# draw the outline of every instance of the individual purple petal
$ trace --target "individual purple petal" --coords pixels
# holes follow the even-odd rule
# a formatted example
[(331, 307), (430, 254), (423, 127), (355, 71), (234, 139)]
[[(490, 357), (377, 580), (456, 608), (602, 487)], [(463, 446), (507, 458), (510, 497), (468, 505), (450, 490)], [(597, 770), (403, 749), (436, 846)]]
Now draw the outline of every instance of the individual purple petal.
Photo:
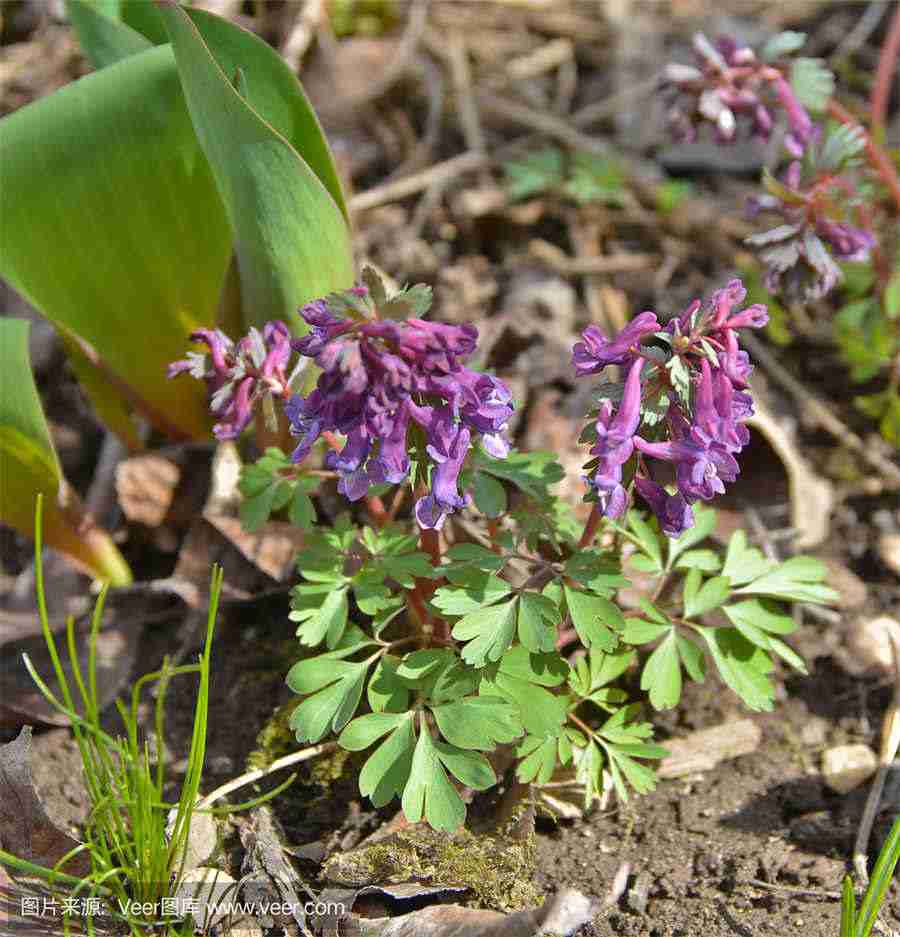
[(424, 529), (441, 529), (448, 513), (438, 503), (433, 495), (427, 495), (417, 500), (414, 511), (417, 522), (420, 527)]
[(510, 449), (509, 441), (500, 433), (484, 433), (482, 436), (482, 441), (485, 451), (494, 458), (503, 459), (508, 456)]
[(658, 520), (662, 531), (668, 537), (677, 537), (695, 524), (692, 508), (680, 493), (671, 494), (653, 480), (643, 476), (636, 476), (634, 480), (635, 486)]
[(746, 445), (749, 440), (749, 433), (746, 427), (735, 421), (733, 408), (734, 388), (730, 380), (721, 370), (717, 369), (714, 377), (708, 360), (701, 360), (701, 376), (697, 386), (696, 399), (694, 409), (694, 425), (692, 433), (695, 439), (703, 445), (718, 443), (731, 452), (738, 451)]
[(426, 450), (435, 464), (432, 473), (432, 483), (431, 492), (437, 503), (444, 511), (449, 512), (465, 506), (467, 500), (458, 492), (458, 479), (470, 447), (471, 434), (468, 428), (454, 423), (448, 408), (442, 408), (435, 413)]
[(623, 364), (626, 358), (636, 352), (644, 335), (659, 331), (660, 327), (655, 313), (646, 310), (637, 316), (613, 339), (608, 339), (596, 325), (589, 326), (582, 332), (582, 340), (574, 345), (572, 361), (576, 372), (579, 376), (597, 373), (610, 364)]
[(237, 389), (224, 409), (216, 414), (221, 419), (213, 426), (213, 434), (220, 440), (229, 440), (238, 438), (253, 418), (253, 410), (250, 397), (255, 381), (254, 377), (247, 377), (238, 384)]
[(826, 218), (820, 218), (815, 225), (819, 237), (830, 245), (835, 255), (843, 261), (860, 262), (868, 260), (871, 250), (875, 247), (876, 241), (873, 234), (845, 223), (836, 222)]

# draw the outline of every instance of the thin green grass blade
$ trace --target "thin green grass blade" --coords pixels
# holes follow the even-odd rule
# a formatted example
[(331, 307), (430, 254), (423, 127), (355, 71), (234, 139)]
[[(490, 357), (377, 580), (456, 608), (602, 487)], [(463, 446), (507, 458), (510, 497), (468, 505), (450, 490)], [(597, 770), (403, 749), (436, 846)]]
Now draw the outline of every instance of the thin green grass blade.
[(841, 924), (840, 937), (856, 937), (855, 929), (856, 927), (856, 907), (854, 890), (851, 877), (849, 875), (844, 878), (842, 890), (841, 907)]
[(868, 937), (873, 928), (879, 911), (883, 903), (897, 864), (900, 859), (900, 817), (895, 822), (879, 855), (867, 890), (860, 907), (856, 925), (857, 929), (855, 937)]

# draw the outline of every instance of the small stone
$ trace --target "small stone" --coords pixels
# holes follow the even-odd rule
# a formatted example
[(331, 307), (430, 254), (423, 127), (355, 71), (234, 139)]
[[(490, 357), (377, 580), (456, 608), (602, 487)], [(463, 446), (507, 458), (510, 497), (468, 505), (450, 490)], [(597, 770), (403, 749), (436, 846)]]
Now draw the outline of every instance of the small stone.
[(875, 754), (868, 746), (861, 744), (850, 744), (831, 748), (824, 753), (822, 772), (825, 783), (833, 790), (842, 794), (846, 794), (858, 787), (877, 771), (877, 759)]
[(634, 883), (627, 893), (626, 902), (629, 909), (634, 912), (640, 914), (646, 913), (648, 902), (650, 886), (652, 882), (650, 875), (645, 872), (641, 872), (637, 877)]
[(889, 569), (900, 577), (900, 534), (894, 533), (886, 533), (879, 538), (878, 547), (878, 551), (882, 560)]
[(868, 588), (865, 582), (843, 564), (833, 559), (827, 559), (825, 563), (827, 571), (825, 581), (838, 592), (837, 606), (842, 609), (858, 609), (865, 605), (868, 597)]
[(890, 634), (900, 637), (900, 622), (889, 616), (880, 616), (873, 618), (860, 620), (852, 624), (848, 638), (848, 649), (864, 670), (877, 669), (890, 674), (893, 670), (893, 645)]

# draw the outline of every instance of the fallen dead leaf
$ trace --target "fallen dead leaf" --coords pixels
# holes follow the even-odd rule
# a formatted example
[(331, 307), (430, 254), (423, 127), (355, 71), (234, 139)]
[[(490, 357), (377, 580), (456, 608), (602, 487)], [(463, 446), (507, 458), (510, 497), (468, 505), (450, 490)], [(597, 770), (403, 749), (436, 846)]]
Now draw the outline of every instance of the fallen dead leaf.
[[(31, 747), (32, 731), (30, 726), (24, 726), (16, 739), (0, 747), (0, 842), (5, 850), (18, 857), (48, 868), (54, 866), (64, 855), (77, 847), (79, 842), (59, 828), (47, 814), (36, 791), (31, 768)], [(61, 870), (72, 875), (86, 875), (90, 870), (90, 861), (86, 851), (82, 851), (65, 863)]]
[(594, 902), (586, 896), (572, 889), (567, 889), (548, 899), (541, 908), (509, 914), (450, 905), (430, 907), (391, 919), (354, 919), (352, 925), (357, 933), (366, 937), (546, 937), (570, 937), (591, 920), (595, 912)]
[(157, 453), (145, 453), (125, 459), (117, 466), (115, 482), (119, 503), (128, 520), (154, 527), (163, 524), (173, 503), (175, 491), (181, 478), (181, 468), (176, 462)]
[(712, 769), (722, 761), (751, 753), (757, 749), (762, 739), (762, 730), (751, 718), (726, 722), (711, 728), (697, 731), (683, 738), (666, 740), (665, 745), (670, 754), (661, 762), (658, 774), (659, 778), (675, 778)]
[(814, 472), (807, 461), (800, 455), (799, 448), (789, 432), (768, 407), (760, 394), (754, 393), (755, 414), (747, 421), (748, 425), (762, 433), (783, 464), (789, 480), (791, 508), (791, 524), (796, 532), (794, 547), (799, 550), (810, 549), (824, 542), (828, 537), (830, 516), (835, 502), (834, 489), (830, 482)]

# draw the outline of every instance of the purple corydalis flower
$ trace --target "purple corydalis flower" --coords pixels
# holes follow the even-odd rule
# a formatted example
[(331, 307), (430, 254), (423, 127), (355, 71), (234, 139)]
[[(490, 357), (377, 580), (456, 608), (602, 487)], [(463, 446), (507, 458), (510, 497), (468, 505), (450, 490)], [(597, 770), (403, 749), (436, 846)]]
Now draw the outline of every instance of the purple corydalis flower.
[[(590, 493), (604, 516), (618, 518), (627, 508), (629, 497), (622, 478), (632, 476), (636, 489), (656, 515), (664, 533), (674, 537), (693, 524), (692, 502), (711, 499), (736, 478), (740, 468), (735, 457), (750, 439), (744, 422), (752, 413), (752, 399), (745, 391), (751, 370), (748, 355), (739, 348), (737, 330), (746, 327), (760, 328), (769, 320), (765, 307), (756, 303), (741, 309), (747, 292), (737, 278), (713, 294), (706, 305), (697, 299), (661, 330), (653, 313), (643, 313), (614, 339), (604, 339), (589, 350), (585, 341), (573, 348), (573, 363), (578, 375), (598, 372), (607, 364), (629, 362), (618, 408), (609, 397), (601, 399), (591, 433)], [(649, 476), (649, 459), (670, 462), (675, 468), (676, 492), (669, 493)], [(652, 319), (656, 340), (668, 348), (641, 348), (640, 339), (647, 335)], [(644, 418), (644, 407), (653, 417)]]
[(677, 537), (694, 525), (693, 510), (679, 491), (672, 495), (652, 479), (642, 476), (635, 476), (635, 487), (649, 506), (659, 521), (661, 530), (669, 537)]
[(634, 450), (634, 436), (641, 421), (641, 381), (642, 360), (637, 360), (631, 366), (625, 382), (622, 400), (617, 411), (613, 412), (612, 401), (603, 400), (595, 426), (596, 441), (590, 452), (597, 458), (597, 465), (592, 476), (588, 479), (606, 516), (613, 518), (621, 516), (627, 505), (627, 495), (622, 485), (622, 467), (631, 457)]
[(771, 230), (750, 236), (745, 243), (754, 248), (766, 270), (765, 285), (770, 291), (782, 293), (791, 299), (803, 302), (815, 301), (828, 294), (843, 278), (837, 261), (866, 261), (876, 244), (874, 236), (848, 219), (861, 208), (861, 198), (850, 180), (840, 173), (853, 163), (851, 157), (847, 157), (830, 171), (813, 172), (804, 177), (804, 164), (799, 161), (792, 162), (781, 181), (767, 178), (766, 191), (747, 204), (753, 214), (763, 211), (778, 214), (784, 222)]
[(340, 475), (339, 491), (353, 501), (364, 496), (373, 484), (402, 482), (409, 474), (408, 435), (415, 425), (425, 437), (425, 451), (431, 462), (431, 491), (418, 499), (415, 511), (420, 527), (441, 528), (447, 515), (467, 504), (465, 496), (458, 491), (459, 476), (475, 438), (479, 435), (487, 452), (496, 457), (506, 456), (509, 447), (503, 435), (514, 407), (509, 389), (500, 379), (468, 369), (463, 360), (476, 349), (478, 333), (472, 325), (448, 325), (415, 318), (400, 321), (365, 315), (342, 317), (334, 315), (324, 299), (305, 306), (300, 313), (313, 329), (309, 335), (294, 341), (294, 347), (303, 356), (314, 357), (322, 372), (315, 389), (305, 398), (293, 397), (286, 406), (292, 434), (300, 439), (291, 459), (302, 462), (321, 433), (336, 432), (348, 438), (343, 451), (328, 455), (328, 465)]
[(210, 408), (217, 421), (212, 431), (219, 440), (236, 439), (252, 421), (260, 401), (267, 395), (282, 396), (286, 393), (288, 382), (285, 372), (291, 354), (290, 333), (284, 322), (270, 321), (264, 327), (262, 333), (253, 328), (235, 344), (220, 330), (200, 329), (190, 335), (190, 341), (207, 344), (208, 354), (189, 351), (185, 359), (169, 364), (168, 378), (184, 373), (205, 381), (211, 397)]
[(752, 138), (767, 142), (774, 125), (772, 109), (778, 106), (784, 111), (789, 129), (784, 145), (792, 155), (799, 156), (816, 134), (813, 122), (779, 68), (760, 60), (751, 48), (739, 45), (732, 37), (721, 36), (712, 44), (703, 34), (697, 33), (693, 41), (697, 66), (670, 64), (663, 70), (663, 80), (671, 98), (668, 114), (670, 127), (677, 140), (695, 142), (701, 125), (710, 124), (718, 144), (729, 144), (739, 140), (740, 119), (748, 124)]
[(610, 364), (622, 364), (635, 353), (643, 337), (659, 330), (660, 326), (655, 313), (647, 311), (639, 314), (613, 339), (608, 339), (596, 325), (589, 326), (582, 332), (582, 340), (574, 345), (572, 360), (577, 375), (581, 376), (597, 373)]

